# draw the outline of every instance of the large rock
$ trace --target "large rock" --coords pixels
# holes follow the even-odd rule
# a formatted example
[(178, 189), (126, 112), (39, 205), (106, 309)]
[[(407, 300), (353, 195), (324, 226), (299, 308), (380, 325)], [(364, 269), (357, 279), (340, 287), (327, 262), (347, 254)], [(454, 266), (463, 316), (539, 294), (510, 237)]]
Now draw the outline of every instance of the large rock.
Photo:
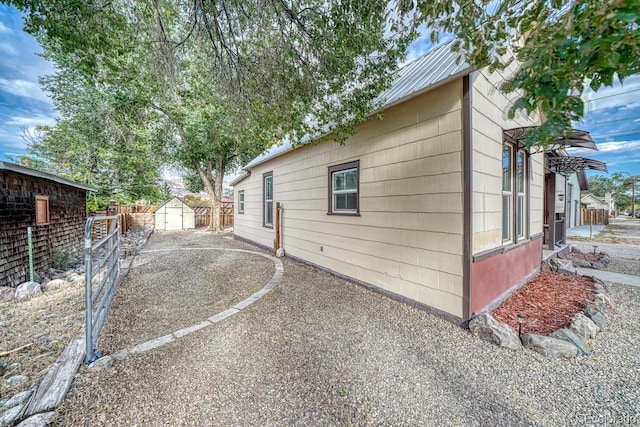
[(16, 406), (24, 405), (32, 395), (32, 390), (26, 390), (12, 396), (3, 406), (2, 408), (5, 410), (12, 408)]
[(13, 425), (13, 423), (19, 415), (22, 410), (22, 406), (16, 406), (6, 411), (0, 415), (0, 426), (4, 427), (5, 426), (9, 426)]
[(469, 327), (472, 333), (481, 339), (497, 345), (515, 350), (521, 349), (522, 345), (518, 336), (514, 329), (507, 325), (499, 322), (493, 318), (490, 314), (482, 314), (473, 318), (469, 323)]
[(555, 268), (557, 270), (565, 270), (570, 271), (574, 269), (574, 267), (572, 261), (570, 260), (559, 258), (551, 258), (550, 260), (551, 266)]
[(601, 292), (596, 294), (595, 293), (594, 298), (597, 302), (598, 300), (607, 305), (611, 305), (612, 303), (611, 298), (606, 294)]
[(562, 328), (554, 332), (549, 336), (560, 339), (569, 342), (574, 345), (579, 349), (579, 355), (590, 355), (590, 349), (584, 340), (577, 334), (573, 331), (569, 329)]
[(51, 291), (59, 289), (64, 288), (70, 287), (70, 283), (66, 280), (62, 279), (54, 279), (49, 281), (43, 285), (46, 291)]
[(28, 418), (20, 423), (15, 427), (43, 427), (48, 426), (50, 421), (55, 414), (56, 413), (52, 411), (45, 413), (41, 413)]
[(580, 337), (586, 340), (595, 338), (598, 331), (598, 327), (591, 319), (580, 312), (579, 312), (574, 315), (570, 325), (570, 329), (577, 333)]
[(606, 327), (606, 319), (603, 314), (599, 311), (593, 308), (587, 308), (586, 313), (597, 326), (598, 326), (599, 330), (604, 330)]
[(24, 383), (28, 381), (29, 377), (22, 375), (17, 375), (11, 377), (6, 380), (5, 379), (5, 384), (7, 387), (11, 387), (19, 385)]
[(568, 358), (577, 356), (579, 353), (578, 347), (566, 341), (551, 337), (527, 333), (522, 335), (522, 343), (524, 347), (529, 348), (545, 356), (562, 357)]
[(592, 264), (588, 261), (581, 259), (575, 259), (574, 258), (573, 263), (576, 267), (587, 268), (591, 268), (592, 266)]
[(24, 298), (36, 295), (42, 293), (41, 285), (37, 282), (24, 282), (17, 287), (15, 295), (15, 298), (18, 299)]
[(15, 297), (15, 288), (9, 287), (0, 287), (0, 302), (13, 300)]

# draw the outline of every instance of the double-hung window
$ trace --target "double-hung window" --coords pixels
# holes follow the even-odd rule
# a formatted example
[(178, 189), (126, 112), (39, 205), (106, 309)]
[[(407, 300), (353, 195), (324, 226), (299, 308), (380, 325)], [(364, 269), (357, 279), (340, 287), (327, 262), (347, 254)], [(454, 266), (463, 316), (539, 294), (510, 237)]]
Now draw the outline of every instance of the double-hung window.
[(244, 190), (238, 192), (238, 213), (240, 214), (244, 214), (245, 204), (245, 194)]
[(502, 154), (502, 238), (504, 243), (514, 243), (527, 237), (527, 196), (526, 192), (527, 188), (527, 153), (524, 149), (517, 150), (513, 144), (508, 143), (504, 143)]
[(329, 167), (329, 201), (328, 214), (359, 215), (359, 160)]
[(263, 226), (268, 227), (273, 227), (273, 172), (263, 174), (263, 201), (264, 199), (263, 207)]

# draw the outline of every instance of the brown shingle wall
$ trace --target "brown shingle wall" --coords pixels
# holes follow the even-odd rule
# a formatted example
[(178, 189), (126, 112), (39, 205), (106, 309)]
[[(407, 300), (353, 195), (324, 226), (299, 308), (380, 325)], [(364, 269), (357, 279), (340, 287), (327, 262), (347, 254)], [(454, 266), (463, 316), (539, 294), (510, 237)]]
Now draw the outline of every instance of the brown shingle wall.
[[(81, 258), (83, 249), (84, 227), (86, 220), (86, 191), (46, 180), (6, 171), (0, 171), (0, 286), (15, 286), (29, 279), (27, 227), (32, 226), (34, 265), (35, 271), (43, 271), (51, 267), (51, 257), (55, 251), (65, 251)], [(35, 195), (49, 195), (50, 224), (45, 225), (36, 225), (35, 208)]]

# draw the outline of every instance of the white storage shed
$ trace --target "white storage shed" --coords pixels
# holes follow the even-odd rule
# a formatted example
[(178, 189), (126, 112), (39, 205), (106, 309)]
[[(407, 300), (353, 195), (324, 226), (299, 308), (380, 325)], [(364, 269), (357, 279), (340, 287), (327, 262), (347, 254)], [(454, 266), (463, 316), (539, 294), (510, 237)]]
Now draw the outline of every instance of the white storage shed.
[(175, 197), (166, 203), (158, 208), (155, 213), (155, 230), (165, 230), (167, 231), (174, 230), (195, 229), (195, 213), (193, 209), (177, 197)]

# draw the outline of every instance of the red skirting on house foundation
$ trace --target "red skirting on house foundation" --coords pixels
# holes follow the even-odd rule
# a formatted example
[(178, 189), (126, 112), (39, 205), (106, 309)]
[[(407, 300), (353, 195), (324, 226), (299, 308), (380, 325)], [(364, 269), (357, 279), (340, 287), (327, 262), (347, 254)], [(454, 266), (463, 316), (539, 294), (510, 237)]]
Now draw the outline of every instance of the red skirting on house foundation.
[(472, 315), (478, 313), (512, 288), (521, 284), (540, 267), (542, 259), (542, 238), (537, 238), (510, 250), (497, 252), (472, 263), (471, 284), (471, 307)]

